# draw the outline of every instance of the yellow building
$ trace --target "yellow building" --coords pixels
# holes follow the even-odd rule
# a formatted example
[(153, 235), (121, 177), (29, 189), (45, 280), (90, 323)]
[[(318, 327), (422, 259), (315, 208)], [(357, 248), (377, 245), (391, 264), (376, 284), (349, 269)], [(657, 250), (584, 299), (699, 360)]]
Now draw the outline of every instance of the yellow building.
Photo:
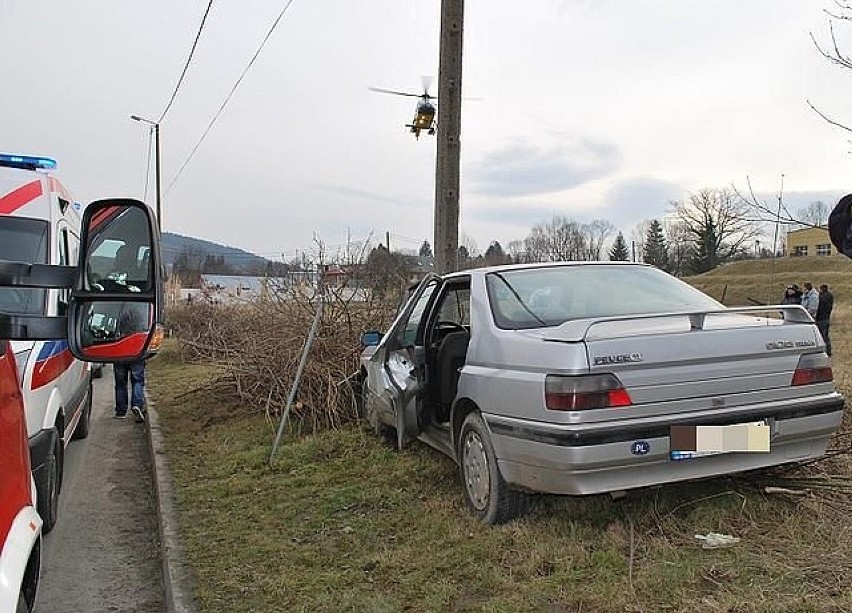
[(830, 256), (836, 252), (831, 243), (827, 227), (821, 226), (794, 230), (787, 233), (787, 256)]

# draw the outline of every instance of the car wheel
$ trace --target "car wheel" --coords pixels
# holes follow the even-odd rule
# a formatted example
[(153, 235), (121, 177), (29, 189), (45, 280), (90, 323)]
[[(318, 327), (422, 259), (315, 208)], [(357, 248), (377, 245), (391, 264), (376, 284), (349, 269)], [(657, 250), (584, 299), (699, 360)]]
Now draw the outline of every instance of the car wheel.
[(104, 368), (103, 364), (92, 364), (92, 378), (103, 378), (103, 368)]
[(61, 454), (60, 450), (61, 440), (57, 434), (52, 451), (45, 460), (45, 476), (37, 489), (37, 508), (43, 522), (42, 530), (43, 534), (49, 533), (55, 525), (57, 519), (61, 476)]
[(466, 416), (459, 434), (457, 451), (462, 482), (468, 504), (480, 520), (489, 525), (504, 523), (513, 519), (525, 509), (526, 497), (522, 492), (510, 489), (502, 477), (496, 462), (496, 457), (489, 433), (479, 413), (473, 412)]
[(86, 403), (81, 409), (82, 413), (72, 436), (72, 440), (78, 440), (85, 439), (89, 434), (91, 422), (91, 415), (93, 404), (93, 387), (91, 377), (88, 384), (88, 397)]
[(16, 608), (15, 613), (29, 613), (29, 608), (26, 600), (23, 591), (19, 595), (19, 597)]

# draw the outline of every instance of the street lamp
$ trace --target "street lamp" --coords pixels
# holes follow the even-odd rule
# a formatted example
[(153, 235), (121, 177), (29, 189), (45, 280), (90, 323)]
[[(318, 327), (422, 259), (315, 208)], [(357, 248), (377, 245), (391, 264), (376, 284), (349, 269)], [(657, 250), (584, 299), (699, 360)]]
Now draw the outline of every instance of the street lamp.
[(161, 185), (160, 162), (160, 151), (159, 128), (159, 123), (136, 115), (131, 115), (131, 120), (142, 122), (152, 126), (154, 130), (156, 155), (155, 172), (156, 194), (156, 212), (158, 228), (162, 232), (161, 212)]

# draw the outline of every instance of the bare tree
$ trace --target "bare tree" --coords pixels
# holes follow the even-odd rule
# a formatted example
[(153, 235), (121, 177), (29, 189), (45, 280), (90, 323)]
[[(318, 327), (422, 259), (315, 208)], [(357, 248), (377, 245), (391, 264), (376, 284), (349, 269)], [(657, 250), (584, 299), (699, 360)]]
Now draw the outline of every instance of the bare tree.
[(476, 240), (470, 235), (462, 231), (459, 242), (459, 246), (464, 246), (469, 257), (473, 258), (480, 255)]
[(631, 260), (638, 261), (642, 261), (642, 255), (644, 251), (645, 241), (651, 224), (650, 220), (643, 220), (636, 224), (631, 231), (630, 236), (631, 243), (629, 246), (631, 253)]
[[(830, 44), (820, 43), (811, 31), (810, 36), (819, 53), (830, 62), (844, 69), (852, 70), (852, 57), (842, 52), (838, 43), (835, 26), (852, 21), (852, 4), (845, 0), (835, 0), (833, 10), (825, 10), (828, 20)], [(830, 124), (848, 132), (852, 132), (851, 128), (827, 115), (816, 107), (809, 99), (806, 104), (823, 119)]]
[(544, 224), (538, 224), (532, 228), (530, 233), (524, 240), (524, 246), (531, 261), (575, 261), (587, 259), (589, 251), (588, 243), (585, 232), (579, 223), (564, 216), (556, 215), (548, 222)]
[(688, 269), (687, 262), (692, 259), (694, 246), (693, 239), (685, 225), (677, 219), (665, 219), (663, 224), (665, 234), (668, 239), (669, 259), (672, 274), (679, 276), (683, 275)]
[(600, 260), (605, 259), (603, 256), (603, 249), (607, 239), (615, 233), (617, 229), (609, 220), (597, 219), (587, 224), (584, 224), (582, 228), (586, 236), (586, 240), (588, 245), (588, 254), (590, 260)]
[(507, 254), (511, 257), (513, 262), (519, 263), (528, 261), (527, 254), (525, 249), (523, 240), (511, 240), (507, 246)]
[(757, 237), (761, 236), (759, 228), (751, 216), (751, 207), (731, 189), (703, 189), (683, 201), (673, 203), (674, 214), (683, 225), (694, 242), (696, 251), (693, 260), (694, 272), (704, 272), (732, 259)]
[(823, 201), (815, 201), (798, 210), (797, 215), (801, 221), (810, 226), (823, 226), (827, 225), (829, 214), (830, 212), (828, 206)]

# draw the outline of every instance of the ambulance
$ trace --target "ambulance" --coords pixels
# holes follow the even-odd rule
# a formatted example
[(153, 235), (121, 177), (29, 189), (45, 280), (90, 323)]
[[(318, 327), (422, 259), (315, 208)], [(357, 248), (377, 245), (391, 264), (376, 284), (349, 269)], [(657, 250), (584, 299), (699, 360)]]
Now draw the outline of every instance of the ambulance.
[[(92, 374), (90, 365), (73, 357), (66, 338), (46, 341), (11, 341), (11, 349), (14, 354), (24, 403), (30, 460), (35, 487), (38, 513), (43, 523), (42, 531), (47, 534), (56, 523), (62, 481), (65, 449), (72, 439), (82, 439), (88, 435), (92, 403)], [(77, 264), (80, 239), (81, 215), (80, 206), (52, 173), (58, 167), (54, 159), (0, 153), (0, 260), (67, 266)], [(43, 289), (15, 287), (0, 287), (0, 313), (25, 316), (64, 316), (69, 306), (70, 289)]]
[(30, 456), (27, 443), (24, 407), (10, 341), (0, 338), (0, 544), (0, 611), (14, 611), (18, 613), (28, 613), (33, 610), (40, 577), (42, 542), (42, 521), (35, 509), (35, 492), (30, 465)]

